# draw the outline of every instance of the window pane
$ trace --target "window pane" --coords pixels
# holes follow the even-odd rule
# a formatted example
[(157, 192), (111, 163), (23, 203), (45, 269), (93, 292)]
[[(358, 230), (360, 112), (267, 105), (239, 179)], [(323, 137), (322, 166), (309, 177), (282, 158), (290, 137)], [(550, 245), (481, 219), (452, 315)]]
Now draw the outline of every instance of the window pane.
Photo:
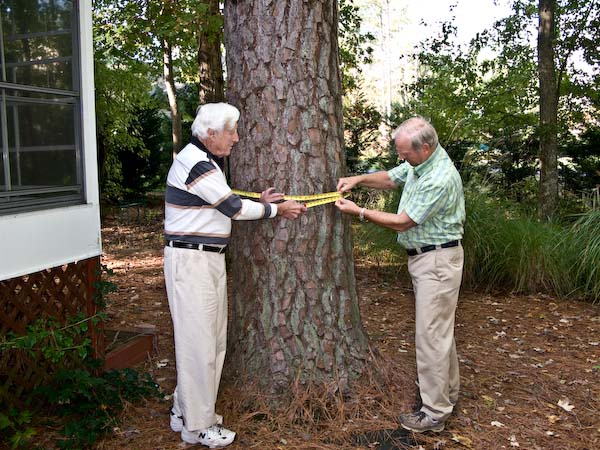
[(82, 153), (80, 131), (79, 81), (77, 8), (78, 0), (0, 0), (1, 51), (5, 61), (0, 71), (0, 153), (0, 214), (84, 202), (82, 174)]
[(72, 24), (73, 4), (72, 0), (4, 0), (2, 7), (2, 28), (5, 56), (4, 81), (26, 85), (69, 90), (74, 90), (73, 63), (73, 29)]
[(74, 104), (45, 104), (29, 103), (21, 104), (11, 101), (9, 105), (9, 136), (14, 137), (9, 142), (9, 146), (12, 186), (13, 190), (38, 186), (52, 186), (71, 185), (77, 183), (74, 125)]
[[(80, 162), (78, 156), (78, 137), (76, 133), (78, 104), (75, 97), (5, 90), (2, 103), (6, 105), (7, 147), (3, 163), (3, 172), (0, 187), (0, 210), (14, 207), (17, 203), (29, 206), (47, 202), (50, 197), (53, 201), (74, 200), (81, 200), (81, 181)], [(10, 185), (6, 184), (5, 168), (8, 168)]]

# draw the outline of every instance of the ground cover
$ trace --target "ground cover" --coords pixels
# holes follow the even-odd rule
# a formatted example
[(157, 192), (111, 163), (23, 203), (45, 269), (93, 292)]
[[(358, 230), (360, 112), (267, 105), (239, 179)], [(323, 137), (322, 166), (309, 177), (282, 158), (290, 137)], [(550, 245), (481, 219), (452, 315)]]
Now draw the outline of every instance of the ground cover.
[[(371, 340), (373, 372), (350, 398), (325, 398), (313, 390), (295, 386), (289, 407), (276, 416), (266, 407), (264, 400), (251, 386), (236, 386), (235, 376), (226, 369), (218, 404), (219, 412), (225, 416), (226, 425), (239, 433), (231, 449), (292, 450), (323, 449), (512, 449), (555, 449), (592, 450), (600, 448), (600, 307), (576, 301), (563, 301), (542, 295), (519, 296), (502, 293), (462, 292), (457, 315), (456, 336), (461, 365), (461, 393), (458, 405), (444, 432), (417, 436), (397, 430), (397, 415), (413, 406), (416, 398), (414, 350), (414, 310), (412, 293), (403, 266), (384, 266), (363, 257), (356, 260), (356, 273), (362, 318)], [(150, 372), (167, 397), (127, 408), (121, 427), (97, 445), (97, 449), (169, 450), (189, 447), (168, 426), (169, 395), (175, 385), (175, 362), (170, 319), (162, 271), (162, 239), (160, 214), (153, 217), (123, 224), (112, 218), (105, 219), (103, 228), (104, 262), (114, 273), (110, 280), (118, 285), (118, 291), (110, 296), (107, 308), (109, 328), (127, 328), (148, 324), (156, 325), (159, 335), (159, 354), (141, 367)]]

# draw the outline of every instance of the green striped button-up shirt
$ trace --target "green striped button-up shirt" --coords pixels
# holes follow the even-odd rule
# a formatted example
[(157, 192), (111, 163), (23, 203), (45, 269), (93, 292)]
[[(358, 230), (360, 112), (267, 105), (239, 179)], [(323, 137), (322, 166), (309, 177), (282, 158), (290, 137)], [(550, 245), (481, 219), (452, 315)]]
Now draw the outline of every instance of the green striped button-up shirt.
[(436, 245), (463, 238), (465, 212), (464, 195), (461, 177), (447, 153), (439, 144), (436, 149), (430, 157), (420, 165), (413, 167), (407, 161), (388, 171), (389, 178), (398, 185), (404, 183), (404, 188), (398, 208), (398, 215), (403, 211), (418, 225), (404, 232), (399, 232), (397, 240), (399, 244), (408, 249), (432, 245)]

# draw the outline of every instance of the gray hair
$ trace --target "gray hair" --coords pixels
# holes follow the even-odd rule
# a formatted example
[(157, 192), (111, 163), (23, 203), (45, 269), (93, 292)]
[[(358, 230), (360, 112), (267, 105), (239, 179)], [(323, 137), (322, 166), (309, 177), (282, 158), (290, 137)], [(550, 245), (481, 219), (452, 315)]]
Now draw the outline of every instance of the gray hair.
[(394, 140), (398, 134), (406, 134), (409, 139), (410, 139), (413, 150), (418, 151), (420, 150), (423, 144), (427, 143), (433, 151), (436, 149), (439, 143), (438, 135), (434, 127), (424, 118), (420, 116), (415, 116), (405, 121), (394, 130), (391, 135)]
[(210, 129), (217, 132), (221, 132), (225, 129), (233, 129), (238, 121), (240, 116), (240, 111), (235, 107), (226, 103), (208, 103), (200, 106), (197, 110), (197, 114), (191, 126), (192, 135), (204, 140), (208, 135), (208, 130)]

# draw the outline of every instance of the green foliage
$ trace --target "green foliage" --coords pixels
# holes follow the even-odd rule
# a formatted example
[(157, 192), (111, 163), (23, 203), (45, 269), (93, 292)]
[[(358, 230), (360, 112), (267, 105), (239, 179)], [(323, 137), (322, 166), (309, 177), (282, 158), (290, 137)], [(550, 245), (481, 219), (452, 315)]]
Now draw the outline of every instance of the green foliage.
[(126, 68), (116, 68), (97, 61), (95, 69), (96, 73), (96, 113), (99, 171), (101, 193), (104, 199), (117, 199), (126, 195), (125, 178), (123, 155), (131, 155), (147, 162), (150, 156), (150, 150), (146, 144), (147, 136), (144, 135), (139, 116), (141, 111), (148, 111), (157, 110), (158, 106), (150, 96), (151, 86), (147, 78)]
[(114, 370), (97, 375), (99, 362), (91, 358), (90, 340), (87, 336), (89, 322), (97, 323), (102, 315), (85, 318), (77, 317), (62, 327), (55, 319), (41, 319), (28, 328), (27, 334), (20, 336), (9, 334), (0, 344), (1, 351), (14, 350), (26, 351), (40, 367), (53, 367), (50, 381), (34, 389), (25, 400), (31, 409), (19, 410), (13, 408), (7, 413), (0, 413), (1, 442), (9, 443), (12, 448), (31, 448), (31, 439), (35, 437), (35, 430), (31, 424), (32, 417), (39, 410), (44, 410), (44, 418), (53, 415), (60, 417), (61, 433), (62, 437), (57, 444), (61, 448), (73, 450), (88, 447), (117, 424), (119, 414), (122, 410), (125, 402), (134, 402), (148, 396), (158, 395), (157, 386), (147, 374), (142, 374), (132, 369)]
[(163, 46), (167, 42), (173, 49), (177, 49), (175, 65), (179, 68), (176, 81), (189, 82), (197, 72), (196, 60), (198, 39), (197, 30), (197, 18), (208, 11), (206, 4), (197, 0), (148, 1), (136, 0), (94, 0), (94, 43), (97, 57), (110, 64), (117, 63), (141, 73), (148, 69), (154, 78), (160, 77), (163, 72)]
[(566, 251), (573, 246), (577, 249), (577, 257), (574, 263), (571, 271), (579, 289), (580, 294), (595, 303), (600, 301), (600, 209), (596, 209), (581, 215), (571, 229), (563, 241), (562, 247)]
[[(420, 71), (417, 81), (409, 87), (413, 100), (401, 105), (394, 105), (390, 122), (397, 123), (409, 116), (420, 114), (430, 119), (436, 128), (444, 146), (460, 168), (466, 180), (483, 179), (494, 186), (493, 191), (515, 201), (525, 201), (532, 207), (537, 195), (536, 180), (539, 148), (538, 113), (539, 102), (537, 56), (535, 45), (538, 22), (537, 0), (515, 0), (512, 14), (498, 21), (492, 29), (481, 32), (467, 47), (456, 42), (456, 27), (451, 23), (444, 23), (441, 36), (424, 41), (416, 59)], [(559, 147), (561, 183), (566, 196), (594, 188), (598, 181), (599, 162), (596, 125), (598, 121), (599, 101), (598, 88), (600, 56), (597, 43), (600, 38), (600, 8), (598, 3), (581, 0), (557, 0), (557, 36), (555, 48), (559, 99)], [(576, 64), (578, 54), (588, 65)]]
[[(406, 263), (406, 255), (396, 241), (397, 233), (393, 230), (381, 227), (369, 222), (355, 222), (353, 229), (356, 255), (360, 258), (365, 258), (379, 267), (380, 271), (384, 272), (391, 276), (398, 276), (399, 268)], [(366, 189), (359, 189), (353, 192), (353, 200), (367, 208), (396, 213), (401, 190), (387, 191), (377, 191)]]
[(359, 13), (359, 8), (354, 4), (353, 0), (338, 0), (339, 21), (338, 35), (340, 59), (340, 67), (342, 79), (342, 88), (344, 92), (349, 92), (358, 88), (360, 72), (361, 72), (360, 65), (372, 62), (372, 57), (373, 49), (371, 46), (375, 39), (374, 35), (369, 32), (361, 32), (362, 19)]
[[(344, 119), (344, 144), (346, 155), (347, 167), (348, 173), (359, 173), (367, 171), (375, 164), (379, 163), (380, 152), (378, 146), (377, 139), (379, 136), (379, 127), (382, 121), (382, 117), (375, 107), (368, 103), (362, 93), (358, 93), (353, 99), (351, 96), (345, 96), (343, 113)], [(369, 151), (374, 157), (369, 158), (364, 152)]]
[[(44, 425), (43, 420), (58, 417), (61, 437), (55, 444), (60, 448), (74, 450), (87, 448), (118, 423), (119, 416), (126, 402), (134, 402), (148, 396), (158, 395), (157, 386), (148, 375), (130, 369), (101, 372), (101, 362), (92, 357), (91, 341), (88, 334), (91, 324), (96, 325), (106, 317), (103, 312), (90, 317), (80, 314), (71, 318), (64, 324), (51, 317), (42, 317), (27, 328), (27, 332), (19, 337), (12, 332), (0, 337), (0, 354), (13, 354), (19, 362), (25, 354), (31, 363), (46, 369), (48, 378), (38, 381), (38, 385), (31, 391), (24, 394), (23, 402), (26, 406), (20, 409), (13, 407), (0, 413), (0, 444), (9, 445), (11, 449), (34, 448), (36, 428)], [(114, 283), (102, 280), (96, 283), (96, 304), (103, 305), (105, 296), (116, 289)], [(102, 273), (112, 274), (105, 266), (101, 266)], [(58, 428), (53, 424), (52, 429)]]
[(508, 290), (521, 293), (548, 292), (560, 295), (567, 294), (571, 284), (568, 277), (569, 269), (574, 255), (566, 254), (559, 244), (564, 232), (564, 226), (550, 223), (540, 223), (532, 216), (522, 212), (513, 202), (493, 200), (477, 186), (477, 190), (467, 190), (467, 218), (464, 237), (465, 257), (464, 282), (466, 286), (488, 290)]
[[(96, 280), (94, 284), (94, 290), (95, 294), (94, 301), (97, 306), (101, 308), (105, 307), (105, 300), (107, 295), (113, 292), (116, 292), (118, 288), (116, 284), (108, 280), (108, 277), (114, 275), (114, 271), (102, 263), (100, 266), (100, 273)], [(102, 274), (106, 274), (106, 276), (102, 276)]]
[(95, 442), (104, 434), (118, 424), (118, 415), (123, 410), (124, 402), (135, 402), (145, 397), (158, 395), (157, 385), (152, 381), (148, 374), (143, 375), (131, 369), (117, 370), (102, 373), (99, 377), (89, 371), (81, 369), (69, 370), (63, 369), (58, 372), (50, 384), (38, 388), (37, 395), (45, 402), (53, 407), (53, 412), (63, 418), (62, 422), (63, 426), (61, 434), (65, 437), (58, 442), (59, 448), (68, 449), (86, 448)]
[(66, 325), (61, 325), (57, 318), (49, 317), (41, 318), (27, 327), (27, 333), (21, 336), (17, 336), (10, 331), (0, 343), (0, 349), (6, 350), (11, 349), (24, 351), (32, 358), (36, 359), (40, 365), (55, 365), (59, 363), (80, 363), (90, 355), (90, 346), (91, 342), (87, 335), (90, 323), (97, 324), (105, 317), (102, 313), (87, 318), (82, 312), (70, 319)]
[(0, 439), (0, 442), (5, 441), (13, 449), (25, 448), (25, 447), (35, 435), (35, 431), (30, 425), (32, 417), (32, 413), (27, 410), (19, 411), (15, 408), (11, 408), (6, 412), (0, 412), (0, 435), (4, 437)]
[(569, 147), (569, 153), (570, 157), (559, 161), (559, 172), (567, 188), (572, 192), (589, 192), (600, 185), (600, 126), (592, 126), (582, 133), (577, 141)]
[[(91, 354), (91, 342), (87, 334), (89, 322), (96, 322), (103, 316), (99, 315), (87, 318), (81, 314), (69, 320), (64, 326), (57, 319), (50, 317), (41, 318), (28, 327), (25, 335), (17, 336), (11, 332), (0, 339), (0, 348), (2, 352), (24, 353), (38, 366), (47, 368), (53, 375), (67, 367), (80, 366)], [(28, 409), (19, 410), (12, 408), (8, 414), (0, 415), (0, 427), (4, 429), (0, 442), (6, 442), (11, 444), (11, 448), (26, 448), (35, 434), (35, 430), (30, 424), (33, 412)], [(37, 396), (31, 393), (26, 401), (34, 411), (37, 407)], [(22, 359), (17, 355), (18, 360)]]
[[(537, 220), (531, 209), (505, 199), (494, 198), (491, 188), (484, 184), (467, 184), (466, 189), (467, 217), (464, 236), (465, 260), (463, 286), (488, 291), (508, 291), (521, 294), (542, 293), (565, 298), (582, 298), (594, 302), (600, 302), (600, 210), (593, 210), (578, 216), (574, 223), (548, 223)], [(405, 264), (404, 252), (396, 242), (396, 232), (369, 223), (356, 223), (354, 230), (355, 248), (359, 257), (368, 259), (383, 268), (395, 266), (395, 270), (387, 271), (397, 277), (399, 267)], [(355, 197), (359, 203), (373, 209), (396, 212), (400, 191), (377, 192), (358, 190)]]
[(96, 106), (99, 170), (102, 200), (112, 202), (125, 198), (137, 197), (162, 185), (171, 159), (172, 137), (170, 126), (171, 118), (160, 110), (168, 105), (159, 84), (152, 82), (163, 77), (164, 51), (169, 46), (173, 58), (174, 78), (177, 83), (189, 83), (198, 81), (198, 32), (201, 21), (205, 37), (221, 38), (222, 17), (209, 15), (207, 3), (196, 0), (155, 1), (149, 2), (137, 0), (94, 0), (94, 37), (96, 76)]
[(547, 223), (536, 220), (531, 214), (531, 210), (525, 212), (513, 202), (493, 200), (486, 191), (479, 188), (467, 190), (467, 220), (465, 230), (465, 265), (464, 276), (465, 284), (471, 287), (492, 290), (509, 290), (520, 293), (542, 292), (561, 297), (584, 298), (596, 303), (600, 298), (600, 271), (597, 266), (600, 259), (600, 211), (593, 210), (581, 215), (573, 226), (566, 223)]

